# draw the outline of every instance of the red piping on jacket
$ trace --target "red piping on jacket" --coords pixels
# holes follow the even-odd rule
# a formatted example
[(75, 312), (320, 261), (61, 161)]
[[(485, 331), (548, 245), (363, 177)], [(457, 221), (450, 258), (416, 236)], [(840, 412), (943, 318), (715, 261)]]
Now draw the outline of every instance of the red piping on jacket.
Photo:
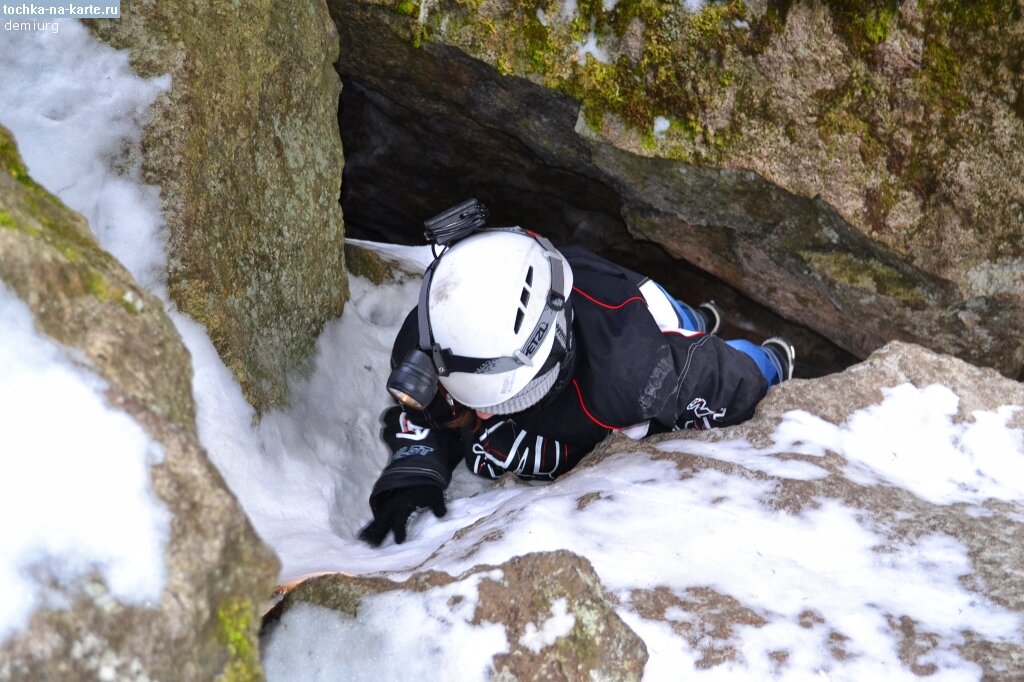
[(577, 393), (581, 408), (585, 414), (592, 422), (605, 429), (613, 431), (617, 431), (621, 428), (607, 425), (595, 418), (586, 407), (583, 400), (581, 390), (576, 379), (573, 379), (572, 383)]
[(612, 305), (599, 301), (577, 287), (574, 286), (572, 291), (582, 296), (591, 302), (604, 308), (615, 310), (623, 308), (628, 304), (635, 301), (640, 301), (646, 304), (646, 300), (641, 296), (634, 296), (617, 305)]

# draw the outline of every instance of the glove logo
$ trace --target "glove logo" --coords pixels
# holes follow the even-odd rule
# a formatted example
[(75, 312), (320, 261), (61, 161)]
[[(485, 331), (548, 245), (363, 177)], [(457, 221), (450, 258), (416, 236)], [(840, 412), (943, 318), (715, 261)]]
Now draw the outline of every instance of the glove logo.
[(395, 434), (395, 438), (418, 441), (423, 440), (428, 437), (430, 433), (430, 429), (425, 427), (420, 426), (410, 421), (404, 411), (399, 417), (399, 425), (401, 432)]
[(424, 445), (409, 445), (401, 448), (394, 453), (392, 457), (392, 461), (411, 456), (423, 456), (431, 454), (434, 450), (432, 447)]

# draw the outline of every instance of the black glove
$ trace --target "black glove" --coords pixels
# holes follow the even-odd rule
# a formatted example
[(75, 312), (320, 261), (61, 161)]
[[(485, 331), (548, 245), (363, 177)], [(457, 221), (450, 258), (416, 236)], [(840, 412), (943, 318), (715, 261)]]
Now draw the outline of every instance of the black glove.
[(406, 525), (411, 514), (418, 509), (430, 508), (436, 517), (442, 517), (447, 513), (442, 489), (435, 486), (419, 486), (415, 487), (395, 489), (378, 507), (374, 512), (374, 519), (360, 531), (359, 538), (375, 547), (379, 546), (387, 536), (389, 531), (394, 531), (395, 543), (400, 544), (406, 540)]

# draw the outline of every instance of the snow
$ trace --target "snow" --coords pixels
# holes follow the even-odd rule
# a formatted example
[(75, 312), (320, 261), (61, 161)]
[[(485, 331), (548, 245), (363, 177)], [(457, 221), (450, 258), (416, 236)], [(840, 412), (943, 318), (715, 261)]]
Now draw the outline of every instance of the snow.
[(577, 45), (577, 58), (581, 63), (585, 63), (587, 55), (591, 56), (599, 62), (605, 64), (609, 64), (611, 60), (610, 56), (606, 49), (602, 48), (598, 43), (597, 36), (592, 29), (585, 40)]
[(568, 612), (568, 600), (564, 598), (557, 598), (551, 605), (552, 612), (550, 617), (543, 622), (539, 627), (533, 623), (527, 623), (525, 630), (519, 641), (524, 646), (536, 655), (540, 653), (542, 649), (555, 643), (558, 639), (568, 635), (576, 624), (576, 617)]
[[(412, 519), (407, 543), (372, 549), (354, 537), (370, 516), (366, 497), (388, 453), (377, 437), (391, 342), (419, 290), (415, 280), (378, 286), (354, 277), (344, 316), (325, 325), (310, 375), (292, 379), (293, 404), (258, 421), (200, 325), (168, 307), (192, 355), (200, 438), (257, 530), (282, 558), (282, 578), (320, 571), (384, 574), (398, 579), (428, 568), (459, 575), (478, 564), (498, 564), (526, 552), (567, 549), (587, 557), (618, 602), (617, 612), (646, 642), (651, 656), (644, 679), (810, 680), (917, 679), (900, 660), (892, 619), (911, 617), (936, 645), (920, 662), (938, 665), (934, 680), (978, 679), (981, 670), (958, 652), (967, 629), (1016, 646), (1024, 645), (1021, 617), (967, 589), (973, 564), (962, 542), (938, 532), (895, 542), (869, 513), (826, 497), (796, 513), (772, 505), (780, 480), (815, 482), (832, 474), (814, 461), (830, 451), (846, 459), (842, 475), (859, 484), (897, 486), (932, 504), (958, 504), (977, 517), (998, 513), (980, 504), (990, 499), (1012, 502), (1016, 511), (999, 512), (1006, 523), (1024, 524), (1024, 433), (1007, 425), (1020, 405), (979, 412), (957, 424), (958, 397), (946, 387), (887, 386), (880, 403), (860, 410), (838, 426), (801, 410), (786, 413), (767, 449), (737, 440), (713, 443), (682, 439), (661, 444), (665, 452), (685, 452), (742, 466), (747, 475), (708, 468), (692, 472), (639, 452), (623, 452), (551, 484), (481, 481), (460, 467), (449, 490), (449, 514), (440, 520), (427, 512)], [(119, 162), (120, 148), (136, 145), (145, 108), (167, 85), (166, 79), (141, 80), (128, 73), (124, 56), (99, 45), (71, 21), (56, 35), (5, 35), (0, 50), (0, 122), (12, 127), (35, 179), (87, 214), (102, 242), (147, 286), (163, 296), (163, 239), (157, 191), (140, 184), (137, 167)], [(288, 612), (264, 644), (268, 679), (433, 678), (452, 660), (455, 679), (484, 679), (492, 655), (509, 647), (501, 625), (470, 623), (478, 583), (472, 578), (419, 594), (387, 593), (364, 600), (355, 619), (314, 606), (299, 606)], [(104, 476), (136, 477), (119, 485), (138, 509), (101, 522), (95, 515), (118, 500), (55, 502), (39, 507), (16, 491), (2, 502), (7, 519), (39, 515), (52, 525), (4, 528), (3, 536), (33, 547), (51, 571), (73, 577), (90, 557), (61, 547), (61, 537), (90, 538), (113, 557), (103, 563), (110, 589), (133, 599), (158, 590), (160, 570), (143, 559), (165, 538), (166, 520), (146, 493), (144, 467), (158, 455), (101, 403), (93, 418), (105, 434), (123, 437), (126, 462)], [(62, 388), (45, 388), (47, 410), (68, 419), (87, 408), (69, 400), (100, 401), (97, 380), (38, 339), (8, 344), (7, 338), (29, 339), (24, 311), (6, 301), (0, 331), (17, 359), (0, 367), (3, 380), (39, 384), (18, 391), (38, 398), (52, 375)], [(637, 592), (658, 587), (682, 597), (695, 588), (734, 598), (764, 623), (734, 627), (726, 639), (739, 656), (717, 668), (700, 667), (708, 639), (692, 642), (672, 628), (697, 618), (680, 607), (670, 608), (662, 622), (645, 618), (633, 604)], [(47, 465), (18, 461), (29, 470), (3, 478), (48, 495), (69, 480), (94, 481), (75, 459)], [(529, 624), (519, 643), (536, 651), (572, 628), (570, 615), (557, 600), (545, 622)], [(0, 600), (15, 628), (35, 602), (18, 601), (28, 590), (8, 561)], [(364, 244), (402, 260), (415, 272), (429, 263), (429, 249)], [(99, 533), (131, 520), (136, 556)], [(58, 437), (25, 416), (29, 436), (4, 434), (4, 443)], [(844, 657), (832, 656), (833, 634), (841, 632)], [(575, 1), (566, 0), (561, 12), (575, 14)], [(55, 458), (69, 450), (54, 444)]]
[(663, 139), (670, 127), (670, 120), (662, 115), (655, 118), (653, 126), (653, 133), (656, 138)]
[(376, 682), (383, 680), (438, 680), (485, 679), (493, 670), (491, 661), (494, 656), (509, 651), (504, 625), (487, 622), (473, 624), (478, 598), (478, 585), (484, 579), (501, 580), (500, 571), (490, 571), (444, 586), (410, 594), (391, 592), (368, 596), (361, 601), (355, 618), (346, 617), (333, 610), (303, 603), (288, 610), (266, 638), (263, 649), (265, 672), (268, 679), (337, 680)]
[(379, 440), (379, 416), (389, 402), (385, 392), (380, 391), (379, 377), (389, 372), (390, 346), (407, 311), (396, 308), (390, 301), (414, 297), (419, 285), (411, 282), (394, 290), (375, 289), (369, 281), (354, 277), (349, 281), (353, 297), (343, 317), (328, 324), (320, 337), (313, 373), (292, 383), (292, 392), (297, 398), (287, 411), (270, 411), (254, 429), (254, 413), (231, 374), (218, 357), (203, 328), (180, 314), (173, 317), (193, 357), (198, 426), (201, 440), (254, 523), (256, 530), (280, 552), (286, 576), (331, 569), (333, 565), (318, 558), (322, 541), (342, 555), (364, 519), (351, 511), (365, 507), (374, 480), (387, 458), (387, 451)]
[(100, 241), (146, 288), (162, 292), (166, 260), (158, 188), (141, 184), (138, 163), (123, 172), (114, 171), (125, 148), (138, 148), (142, 122), (151, 103), (171, 85), (169, 76), (145, 80), (130, 72), (127, 51), (117, 51), (96, 41), (78, 21), (61, 19), (59, 32), (1, 32), (0, 46), (0, 122), (13, 132), (23, 159), (32, 177), (85, 217)]
[[(0, 639), (24, 627), (32, 612), (41, 607), (62, 608), (92, 572), (100, 572), (112, 596), (124, 602), (144, 604), (159, 598), (166, 578), (163, 549), (169, 533), (169, 514), (150, 489), (148, 467), (162, 459), (162, 451), (129, 416), (105, 404), (103, 381), (50, 339), (34, 330), (30, 311), (10, 291), (0, 285), (0, 410), (3, 417), (3, 471), (0, 510), (5, 521), (0, 532)], [(156, 190), (139, 184), (137, 168), (120, 173), (111, 169), (122, 148), (139, 143), (139, 123), (152, 100), (170, 84), (167, 79), (142, 80), (130, 72), (126, 54), (97, 43), (76, 21), (61, 21), (61, 32), (4, 32), (0, 50), (0, 123), (12, 130), (26, 165), (35, 179), (85, 215), (104, 246), (128, 266), (143, 284), (160, 291), (164, 261)], [(53, 581), (60, 589), (43, 586)]]
[(3, 442), (0, 452), (0, 517), (5, 521), (0, 526), (0, 642), (26, 626), (30, 616), (39, 607), (64, 608), (92, 572), (99, 571), (113, 596), (126, 603), (145, 604), (159, 598), (166, 579), (163, 550), (169, 533), (169, 514), (151, 490), (147, 468), (163, 459), (163, 452), (128, 415), (109, 406), (104, 399), (105, 384), (97, 375), (77, 364), (60, 345), (35, 330), (31, 310), (11, 291), (0, 282), (0, 408)]
[(801, 478), (801, 469), (813, 477), (816, 469), (823, 475), (828, 472), (798, 460), (776, 461), (765, 456), (783, 451), (822, 456), (828, 450), (843, 456), (848, 462), (844, 475), (854, 482), (868, 486), (883, 482), (905, 489), (934, 504), (981, 503), (988, 499), (1011, 501), (1024, 499), (1024, 432), (1008, 428), (1009, 420), (1022, 406), (1004, 406), (995, 411), (973, 411), (971, 422), (955, 423), (960, 398), (945, 386), (933, 385), (920, 389), (908, 384), (882, 389), (884, 401), (854, 413), (839, 427), (801, 410), (787, 413), (775, 434), (776, 446), (763, 450), (750, 449), (745, 443), (735, 443), (724, 449), (708, 443), (680, 441), (662, 449), (720, 458), (782, 477)]

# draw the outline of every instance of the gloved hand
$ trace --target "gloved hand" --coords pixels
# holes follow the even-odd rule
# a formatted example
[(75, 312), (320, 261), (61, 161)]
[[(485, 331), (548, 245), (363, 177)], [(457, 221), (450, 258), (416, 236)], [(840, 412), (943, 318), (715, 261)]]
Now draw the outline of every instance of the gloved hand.
[(375, 547), (379, 546), (387, 536), (389, 531), (393, 531), (396, 544), (402, 544), (406, 538), (406, 528), (409, 517), (416, 509), (427, 508), (431, 509), (436, 517), (442, 517), (447, 513), (442, 489), (434, 486), (418, 486), (409, 488), (401, 488), (394, 490), (375, 512), (374, 519), (360, 531), (359, 538)]

